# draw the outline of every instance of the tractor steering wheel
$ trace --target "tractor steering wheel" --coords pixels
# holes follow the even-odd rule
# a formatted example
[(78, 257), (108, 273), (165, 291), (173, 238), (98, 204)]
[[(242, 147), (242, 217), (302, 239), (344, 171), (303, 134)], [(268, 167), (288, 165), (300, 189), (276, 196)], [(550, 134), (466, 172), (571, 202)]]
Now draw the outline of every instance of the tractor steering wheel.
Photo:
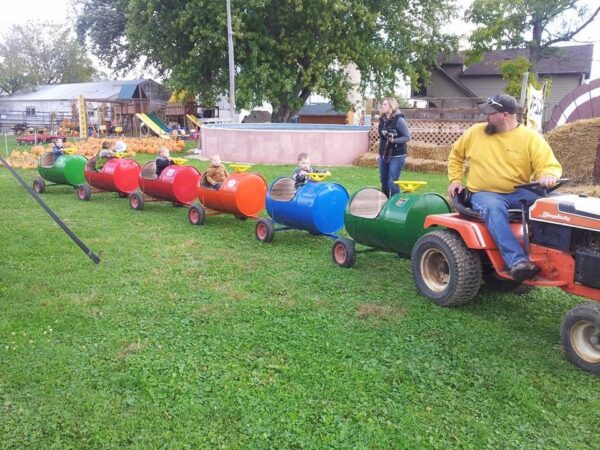
[(547, 197), (550, 193), (569, 182), (571, 180), (568, 178), (561, 178), (563, 179), (558, 179), (555, 185), (550, 187), (545, 187), (541, 186), (539, 182), (535, 182), (518, 185), (514, 186), (515, 189), (519, 188), (523, 188), (533, 193), (542, 197)]

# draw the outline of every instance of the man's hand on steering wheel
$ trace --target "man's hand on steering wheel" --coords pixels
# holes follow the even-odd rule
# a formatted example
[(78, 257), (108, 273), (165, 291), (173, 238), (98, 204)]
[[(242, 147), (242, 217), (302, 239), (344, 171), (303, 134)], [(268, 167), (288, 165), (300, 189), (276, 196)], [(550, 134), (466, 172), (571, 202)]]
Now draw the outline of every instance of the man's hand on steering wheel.
[[(544, 176), (537, 181), (532, 183), (528, 183), (520, 185), (514, 186), (515, 189), (521, 188), (526, 189), (538, 195), (543, 197), (547, 196), (552, 192), (567, 183), (570, 179), (566, 178), (557, 179), (552, 176)], [(552, 183), (548, 185), (542, 184), (543, 179), (545, 183)]]
[(550, 175), (546, 175), (539, 178), (538, 182), (540, 186), (548, 188), (548, 187), (552, 187), (557, 184), (558, 179), (555, 177)]

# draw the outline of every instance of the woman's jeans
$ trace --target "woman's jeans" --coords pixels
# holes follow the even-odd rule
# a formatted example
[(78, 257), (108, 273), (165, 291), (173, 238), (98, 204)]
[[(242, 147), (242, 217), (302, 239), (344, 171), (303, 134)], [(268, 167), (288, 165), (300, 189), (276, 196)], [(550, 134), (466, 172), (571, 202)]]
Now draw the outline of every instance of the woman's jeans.
[(512, 268), (515, 264), (528, 259), (523, 249), (513, 234), (510, 227), (508, 219), (508, 209), (522, 209), (521, 199), (527, 201), (527, 206), (530, 206), (539, 196), (525, 189), (517, 189), (511, 193), (503, 194), (484, 191), (472, 193), (471, 203), (474, 210), (478, 211), (482, 214), (484, 222), (489, 232), (499, 249), (505, 263), (508, 269)]
[(379, 155), (379, 171), (382, 190), (387, 197), (390, 197), (400, 192), (399, 187), (394, 182), (398, 180), (406, 159), (406, 154), (393, 157), (387, 162), (385, 162), (383, 157)]

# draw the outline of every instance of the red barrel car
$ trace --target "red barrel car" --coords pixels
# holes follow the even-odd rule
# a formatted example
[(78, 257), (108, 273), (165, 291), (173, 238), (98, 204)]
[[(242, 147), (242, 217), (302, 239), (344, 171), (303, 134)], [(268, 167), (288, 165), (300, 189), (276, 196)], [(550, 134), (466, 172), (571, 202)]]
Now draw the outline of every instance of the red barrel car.
[(86, 163), (84, 174), (87, 183), (78, 186), (77, 194), (79, 199), (84, 200), (89, 200), (93, 192), (115, 192), (121, 197), (126, 197), (138, 188), (138, 179), (141, 169), (139, 163), (132, 159), (127, 158), (128, 154), (124, 152), (118, 152), (114, 157), (109, 159), (100, 170), (96, 170), (96, 157), (91, 159)]
[(142, 210), (145, 202), (152, 201), (170, 201), (175, 206), (191, 205), (197, 199), (197, 187), (200, 180), (201, 174), (195, 167), (184, 165), (187, 160), (182, 158), (172, 158), (173, 164), (164, 169), (159, 176), (156, 173), (156, 162), (152, 161), (144, 165), (139, 175), (139, 185), (140, 191), (133, 192), (130, 196), (130, 205), (133, 209)]

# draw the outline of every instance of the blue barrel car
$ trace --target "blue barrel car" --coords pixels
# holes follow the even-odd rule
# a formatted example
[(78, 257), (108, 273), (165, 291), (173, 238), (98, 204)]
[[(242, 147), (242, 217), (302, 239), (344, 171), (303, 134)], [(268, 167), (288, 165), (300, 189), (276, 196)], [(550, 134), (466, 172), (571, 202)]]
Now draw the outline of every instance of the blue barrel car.
[(322, 182), (330, 173), (308, 173), (310, 181), (296, 190), (294, 186), (294, 180), (290, 177), (281, 177), (272, 182), (267, 192), (266, 199), (266, 209), (271, 219), (260, 218), (255, 226), (255, 235), (258, 240), (264, 242), (272, 242), (275, 231), (296, 230), (302, 230), (314, 235), (323, 235), (334, 239), (337, 238), (336, 232), (343, 228), (343, 215), (349, 196), (345, 188), (338, 183)]

